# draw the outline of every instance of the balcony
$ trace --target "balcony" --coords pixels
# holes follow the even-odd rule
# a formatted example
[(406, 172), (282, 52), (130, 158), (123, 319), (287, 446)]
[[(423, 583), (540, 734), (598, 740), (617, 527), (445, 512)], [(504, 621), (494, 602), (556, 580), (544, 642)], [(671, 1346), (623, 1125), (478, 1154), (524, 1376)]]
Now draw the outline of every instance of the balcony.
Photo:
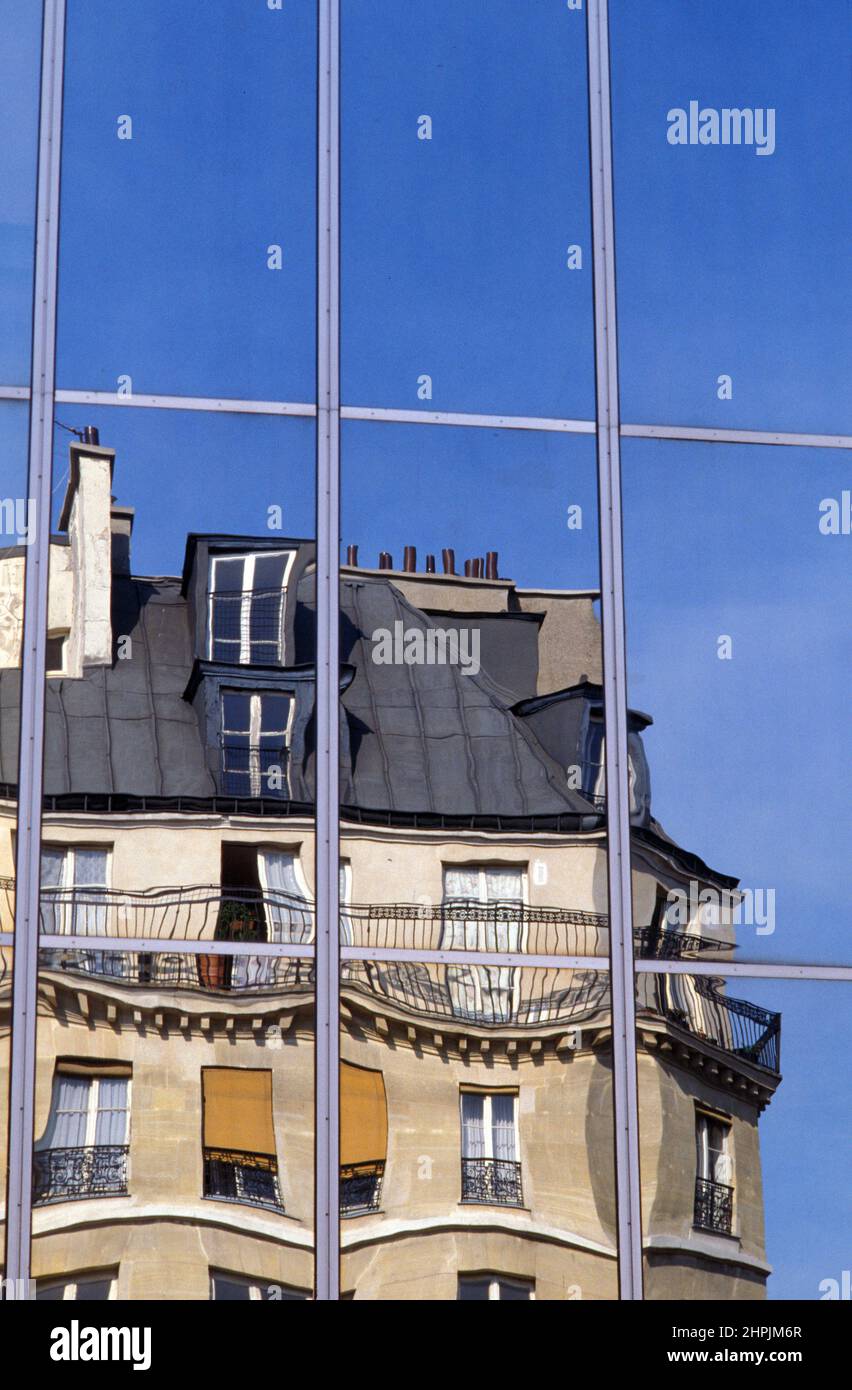
[(523, 1206), (521, 1162), (488, 1158), (461, 1158), (461, 1203), (519, 1207)]
[(385, 1166), (384, 1160), (354, 1165), (342, 1166), (340, 1170), (340, 1216), (355, 1216), (378, 1210), (380, 1203), (381, 1192)]
[(204, 1148), (203, 1154), (203, 1194), (206, 1198), (250, 1205), (282, 1213), (284, 1209), (278, 1182), (277, 1159), (273, 1156)]
[[(88, 888), (42, 890), (41, 927), (43, 934), (115, 937), (115, 951), (52, 947), (41, 954), (42, 968), (155, 989), (311, 994), (315, 986), (312, 960), (245, 954), (229, 956), (224, 943), (208, 954), (122, 951), (121, 938), (202, 942), (215, 939), (223, 902), (240, 904), (257, 929), (257, 940), (311, 944), (314, 939), (314, 906), (310, 901), (282, 892), (216, 885), (163, 888), (134, 893)], [(343, 988), (433, 1021), (466, 1022), (478, 1027), (545, 1027), (605, 1018), (609, 1011), (608, 972), (591, 968), (467, 965), (432, 962), (343, 960)], [(565, 908), (532, 907), (514, 902), (483, 903), (454, 901), (440, 904), (346, 904), (341, 906), (340, 935), (343, 946), (431, 951), (477, 950), (527, 955), (608, 955), (609, 929), (607, 916)], [(639, 977), (639, 1012), (663, 1019), (741, 1059), (778, 1075), (780, 1067), (780, 1014), (724, 993), (716, 976), (645, 974)], [(645, 926), (635, 933), (635, 954), (642, 960), (684, 960), (728, 955), (733, 943)], [(11, 903), (14, 881), (0, 880)]]
[(719, 1234), (730, 1234), (732, 1229), (733, 1207), (733, 1195), (734, 1189), (730, 1186), (699, 1177), (696, 1179), (693, 1223), (696, 1228)]
[(108, 1196), (127, 1195), (127, 1169), (128, 1147), (123, 1145), (98, 1145), (89, 1147), (54, 1148), (34, 1151), (33, 1201), (35, 1205)]

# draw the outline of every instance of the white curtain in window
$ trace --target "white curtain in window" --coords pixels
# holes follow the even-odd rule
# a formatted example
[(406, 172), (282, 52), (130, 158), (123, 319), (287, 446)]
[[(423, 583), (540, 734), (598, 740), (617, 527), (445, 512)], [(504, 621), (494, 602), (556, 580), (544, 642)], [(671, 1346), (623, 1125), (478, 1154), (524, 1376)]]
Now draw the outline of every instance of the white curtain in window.
[(348, 903), (348, 863), (341, 861), (339, 867), (339, 901), (341, 905), (340, 918), (340, 944), (345, 945), (354, 945), (354, 923), (351, 915), (344, 910), (344, 905)]
[(59, 1075), (54, 1082), (52, 1112), (44, 1147), (55, 1148), (79, 1147), (85, 1145), (91, 1083), (88, 1078)]
[(98, 1106), (95, 1130), (95, 1145), (123, 1145), (127, 1142), (128, 1094), (128, 1083), (126, 1078), (101, 1077), (99, 1081), (98, 1094)]
[(492, 1146), (494, 1159), (516, 1161), (515, 1135), (515, 1119), (514, 1115), (515, 1097), (511, 1095), (498, 1094), (491, 1096)]
[(45, 933), (58, 934), (62, 931), (61, 922), (62, 908), (55, 900), (52, 891), (62, 888), (65, 860), (65, 850), (44, 847), (41, 854), (41, 917)]
[(468, 1159), (482, 1158), (486, 1156), (484, 1113), (485, 1096), (474, 1093), (463, 1092), (461, 1097), (462, 1111), (462, 1157)]
[(259, 851), (258, 857), (260, 876), (267, 899), (265, 907), (271, 941), (300, 943), (310, 941), (312, 936), (312, 914), (296, 875), (295, 856), (291, 853), (276, 851)]
[(74, 898), (73, 930), (76, 934), (105, 935), (107, 910), (99, 891), (106, 889), (107, 875), (107, 851), (95, 848), (78, 848), (73, 851), (74, 874), (73, 878)]

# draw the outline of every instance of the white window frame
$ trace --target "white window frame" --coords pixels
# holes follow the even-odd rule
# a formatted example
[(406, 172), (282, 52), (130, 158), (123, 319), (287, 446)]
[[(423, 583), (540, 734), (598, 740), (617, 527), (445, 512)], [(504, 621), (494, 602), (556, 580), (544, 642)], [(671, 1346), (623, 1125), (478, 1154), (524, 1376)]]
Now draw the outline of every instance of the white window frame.
[[(257, 557), (266, 558), (284, 557), (285, 563), (281, 583), (281, 601), (279, 614), (278, 661), (283, 663), (285, 627), (285, 598), (296, 551), (283, 550), (242, 552), (214, 555), (210, 557), (209, 591), (208, 598), (208, 659), (213, 659), (214, 643), (213, 621), (214, 601), (218, 594), (240, 593), (239, 644), (239, 665), (251, 665), (251, 608), (254, 585), (255, 564)], [(243, 565), (242, 586), (240, 591), (216, 590), (216, 568), (219, 563), (241, 561)]]
[(485, 1153), (478, 1157), (497, 1161), (493, 1148), (492, 1102), (495, 1095), (508, 1096), (512, 1099), (512, 1114), (515, 1158), (511, 1161), (521, 1164), (521, 1158), (519, 1124), (519, 1090), (502, 1090), (498, 1088), (491, 1090), (481, 1090), (475, 1087), (465, 1086), (460, 1088), (459, 1101), (460, 1127), (462, 1158), (473, 1159), (474, 1156), (464, 1154), (465, 1127), (464, 1122), (464, 1095), (474, 1095), (483, 1098), (483, 1130)]
[(535, 1301), (535, 1282), (516, 1276), (508, 1276), (500, 1274), (485, 1273), (481, 1274), (458, 1275), (459, 1288), (464, 1283), (481, 1283), (488, 1280), (488, 1301), (501, 1301), (500, 1294), (501, 1287), (505, 1285), (523, 1289), (528, 1293), (529, 1301)]
[[(697, 1179), (727, 1186), (733, 1190), (735, 1186), (734, 1181), (732, 1147), (732, 1122), (727, 1117), (696, 1108), (696, 1175)], [(717, 1151), (721, 1157), (724, 1177), (711, 1176), (709, 1129), (711, 1124), (717, 1125), (722, 1131), (722, 1149)]]
[[(249, 742), (249, 764), (247, 769), (250, 781), (250, 796), (257, 797), (263, 795), (263, 773), (261, 767), (260, 750), (262, 696), (267, 695), (284, 695), (289, 701), (286, 727), (282, 730), (265, 730), (263, 736), (282, 733), (285, 751), (289, 753), (296, 703), (294, 695), (289, 692), (273, 690), (247, 690), (224, 688), (220, 693), (221, 705), (221, 733), (223, 741), (223, 750), (228, 733), (243, 736), (248, 732)], [(226, 730), (225, 725), (224, 694), (240, 695), (249, 697), (249, 730)], [(282, 773), (285, 790), (289, 790), (289, 770), (284, 766)], [(223, 768), (223, 772), (241, 770)]]
[[(89, 889), (96, 893), (100, 890), (110, 891), (112, 884), (113, 843), (93, 842), (71, 844), (43, 841), (39, 854), (49, 851), (62, 854), (62, 866), (60, 883), (52, 887), (54, 892), (64, 893), (73, 892), (76, 888)], [(104, 884), (81, 884), (77, 882), (77, 854), (82, 851), (96, 851), (105, 855)], [(54, 909), (59, 908), (61, 934), (71, 934), (77, 931), (76, 913), (91, 908), (98, 912), (98, 903), (79, 905), (73, 902), (62, 902), (54, 905)], [(50, 888), (42, 885), (42, 891), (45, 895), (46, 901), (50, 901)], [(104, 935), (103, 930), (93, 934)], [(102, 907), (106, 913), (106, 902)]]
[[(86, 1113), (86, 1127), (83, 1144), (78, 1147), (89, 1148), (97, 1147), (95, 1140), (98, 1116), (101, 1112), (100, 1099), (100, 1085), (102, 1080), (124, 1079), (127, 1084), (127, 1101), (125, 1113), (125, 1131), (121, 1146), (125, 1147), (129, 1146), (132, 1097), (132, 1075), (123, 1076), (119, 1078), (94, 1071), (90, 1077), (79, 1077), (78, 1079), (88, 1081), (89, 1089)], [(45, 1137), (34, 1144), (36, 1150), (47, 1150), (54, 1146), (51, 1141), (58, 1116), (56, 1107), (57, 1083), (67, 1074), (60, 1070), (54, 1073), (52, 1094)]]
[(283, 1301), (307, 1301), (309, 1296), (306, 1292), (291, 1285), (285, 1285), (276, 1280), (263, 1280), (221, 1269), (209, 1269), (210, 1285), (210, 1301), (225, 1301), (215, 1299), (215, 1279), (219, 1278), (249, 1289), (249, 1301), (279, 1301), (262, 1298), (262, 1289), (281, 1289), (284, 1293)]
[[(493, 1021), (493, 1010), (486, 1010), (483, 1000), (505, 993), (509, 1001), (509, 1021), (517, 1014), (520, 985), (518, 967), (503, 965), (447, 965), (447, 979), (451, 994), (455, 994), (454, 1003), (458, 1003), (468, 986), (472, 987), (473, 1002), (472, 1021), (479, 1019)], [(523, 908), (529, 905), (529, 862), (469, 862), (465, 863), (442, 861), (442, 904), (464, 901), (447, 895), (446, 888), (447, 873), (454, 871), (478, 873), (478, 897), (470, 900), (484, 905), (515, 902), (515, 898), (488, 898), (488, 873), (497, 870), (519, 873), (521, 887), (520, 903)], [(517, 942), (517, 953), (523, 953), (527, 950), (528, 924), (524, 914)], [(442, 923), (441, 945), (445, 945), (445, 927)], [(470, 1010), (459, 1009), (460, 1016), (468, 1017)], [(481, 941), (476, 941), (476, 950), (486, 949)]]
[(108, 1269), (101, 1272), (89, 1272), (71, 1280), (63, 1279), (53, 1279), (37, 1280), (36, 1287), (36, 1294), (58, 1288), (63, 1289), (63, 1296), (61, 1301), (78, 1301), (78, 1288), (87, 1284), (109, 1282), (109, 1287), (106, 1301), (117, 1301), (118, 1270), (114, 1269)]

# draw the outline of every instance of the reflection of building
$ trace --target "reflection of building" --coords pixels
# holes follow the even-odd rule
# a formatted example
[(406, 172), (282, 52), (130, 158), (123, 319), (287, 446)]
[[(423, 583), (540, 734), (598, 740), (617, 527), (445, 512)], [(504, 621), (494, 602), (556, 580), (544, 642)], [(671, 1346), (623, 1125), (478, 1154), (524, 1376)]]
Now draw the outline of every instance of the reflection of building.
[[(47, 702), (42, 930), (36, 1126), (34, 1271), (48, 1297), (305, 1297), (311, 1285), (313, 1018), (313, 545), (306, 541), (209, 535), (189, 537), (182, 580), (130, 577), (131, 511), (110, 506), (112, 451), (75, 444), (60, 537), (51, 548), (51, 672)], [(467, 576), (418, 572), (412, 555), (405, 571), (342, 570), (341, 941), (347, 948), (601, 958), (608, 952), (599, 644), (593, 593), (526, 591), (496, 576), (496, 558)], [(348, 953), (342, 967), (341, 1192), (345, 1291), (366, 1298), (612, 1298), (616, 1293), (608, 987), (601, 967), (358, 958)], [(727, 995), (710, 977), (643, 975), (639, 985), (640, 1113), (649, 1295), (759, 1297), (765, 1276), (757, 1116), (778, 1083), (778, 1017)], [(731, 949), (735, 884), (671, 842), (652, 817), (640, 713), (630, 716), (637, 954), (670, 958)], [(18, 636), (12, 623), (0, 654), (0, 767), (12, 830)], [(666, 897), (694, 886), (716, 891), (717, 919), (668, 925)], [(0, 844), (9, 922), (14, 893), (11, 833)], [(398, 659), (376, 660), (374, 633), (389, 633)], [(3, 561), (10, 594), (21, 586), (22, 556)], [(115, 952), (78, 940), (94, 936), (115, 940)], [(294, 955), (264, 955), (267, 944), (293, 947)], [(479, 671), (452, 656), (476, 651)], [(202, 954), (178, 947), (210, 941)]]

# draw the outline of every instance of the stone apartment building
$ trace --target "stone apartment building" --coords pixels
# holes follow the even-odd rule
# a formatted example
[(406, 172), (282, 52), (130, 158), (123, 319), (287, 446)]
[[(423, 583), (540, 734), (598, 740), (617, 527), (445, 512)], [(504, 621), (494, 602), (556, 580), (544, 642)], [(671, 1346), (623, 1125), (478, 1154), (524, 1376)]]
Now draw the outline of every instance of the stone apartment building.
[[(74, 444), (59, 532), (51, 541), (41, 925), (44, 934), (39, 993), (33, 1260), (40, 1298), (309, 1298), (312, 1285), (313, 1156), (314, 546), (309, 539), (190, 534), (179, 578), (132, 574), (133, 509), (112, 502), (114, 452), (89, 441)], [(590, 961), (608, 953), (600, 640), (593, 591), (533, 591), (499, 576), (496, 555), (457, 576), (452, 554), (420, 571), (412, 549), (402, 569), (358, 567), (354, 551), (341, 571), (341, 946), (566, 956), (564, 969), (344, 956), (341, 969), (341, 1207), (344, 1296), (375, 1299), (597, 1299), (617, 1296), (608, 974)], [(637, 1044), (647, 1297), (762, 1298), (767, 1278), (757, 1118), (779, 1083), (779, 1016), (727, 995), (713, 977), (639, 975)], [(642, 736), (650, 717), (631, 711), (629, 734), (637, 956), (731, 955), (737, 883), (672, 841), (654, 818)], [(12, 930), (23, 548), (0, 557), (0, 875), (4, 930)], [(672, 925), (669, 902), (712, 890), (716, 912)], [(1, 1060), (8, 1066), (9, 948), (3, 951)], [(86, 949), (84, 936), (115, 938), (115, 950)], [(208, 955), (161, 948), (209, 940)], [(375, 659), (380, 634), (390, 634), (391, 660)], [(477, 652), (468, 670), (445, 656)], [(290, 945), (292, 954), (264, 955), (268, 944)]]

